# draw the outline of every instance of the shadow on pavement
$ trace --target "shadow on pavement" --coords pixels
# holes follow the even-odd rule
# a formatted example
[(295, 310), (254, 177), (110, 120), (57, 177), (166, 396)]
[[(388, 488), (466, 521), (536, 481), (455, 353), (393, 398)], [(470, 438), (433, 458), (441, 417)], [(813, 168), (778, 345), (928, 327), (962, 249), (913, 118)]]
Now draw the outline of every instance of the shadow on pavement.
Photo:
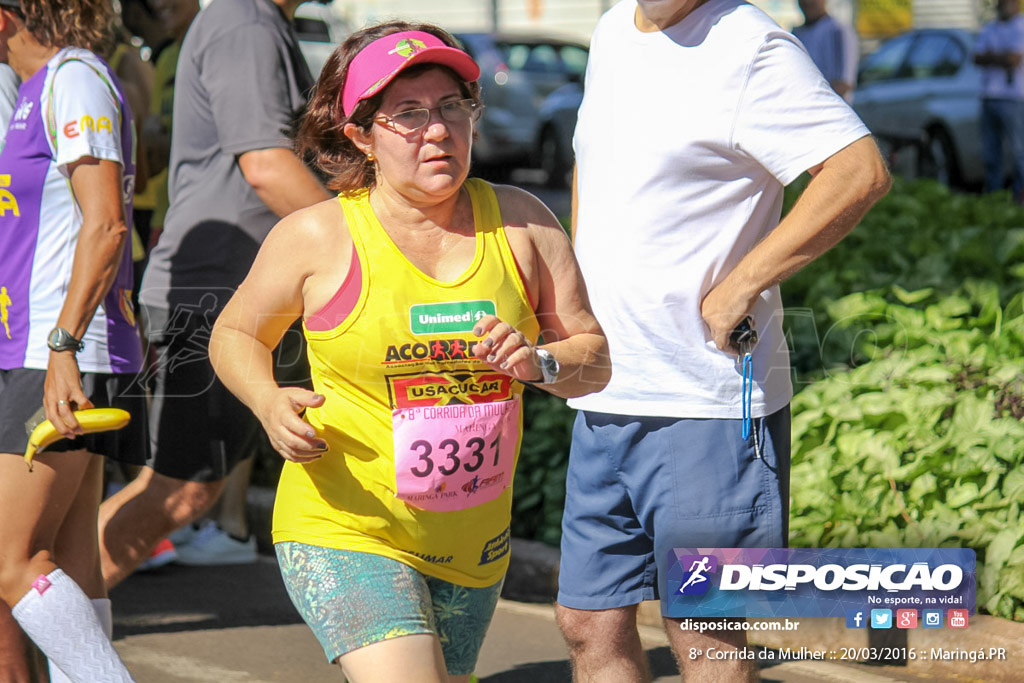
[[(571, 680), (571, 668), (568, 659), (562, 660), (546, 661), (517, 665), (514, 669), (486, 676), (480, 678), (480, 683), (564, 683)], [(671, 676), (678, 676), (678, 670), (671, 649), (666, 646), (648, 650), (648, 658), (651, 674), (654, 679)]]
[(262, 556), (256, 564), (212, 567), (190, 567), (173, 565), (151, 572), (134, 574), (110, 593), (114, 607), (115, 639), (133, 635), (231, 628), (235, 627), (292, 624), (303, 623), (288, 597), (273, 557)]

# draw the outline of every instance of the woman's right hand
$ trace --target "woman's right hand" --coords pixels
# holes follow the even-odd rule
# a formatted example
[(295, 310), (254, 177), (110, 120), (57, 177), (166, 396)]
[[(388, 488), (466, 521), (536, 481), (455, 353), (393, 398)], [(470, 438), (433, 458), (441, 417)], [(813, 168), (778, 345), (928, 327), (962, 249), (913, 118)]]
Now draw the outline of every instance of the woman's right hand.
[(283, 387), (274, 391), (261, 403), (257, 416), (267, 434), (273, 448), (286, 460), (302, 464), (318, 459), (327, 451), (327, 443), (317, 435), (313, 427), (299, 416), (307, 408), (317, 408), (323, 405), (325, 396), (304, 389), (293, 387)]

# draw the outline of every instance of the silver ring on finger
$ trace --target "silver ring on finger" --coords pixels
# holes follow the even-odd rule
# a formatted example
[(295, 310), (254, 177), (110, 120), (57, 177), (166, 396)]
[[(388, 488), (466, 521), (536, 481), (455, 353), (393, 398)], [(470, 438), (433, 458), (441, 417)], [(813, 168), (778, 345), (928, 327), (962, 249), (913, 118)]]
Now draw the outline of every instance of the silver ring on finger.
[(61, 400), (58, 400), (57, 405), (60, 406), (67, 405), (67, 401), (63, 399), (59, 399)]

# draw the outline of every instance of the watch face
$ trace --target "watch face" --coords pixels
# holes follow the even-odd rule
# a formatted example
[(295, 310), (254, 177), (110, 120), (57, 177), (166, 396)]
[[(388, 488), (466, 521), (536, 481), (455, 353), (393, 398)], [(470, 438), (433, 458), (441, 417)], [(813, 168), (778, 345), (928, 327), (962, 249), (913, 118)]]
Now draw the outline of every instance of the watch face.
[(55, 351), (76, 350), (80, 350), (83, 346), (81, 342), (73, 337), (68, 331), (61, 328), (54, 328), (49, 334), (47, 342), (49, 348)]
[(552, 383), (556, 380), (560, 368), (557, 360), (549, 353), (540, 354), (541, 362), (541, 366), (543, 377), (545, 383)]

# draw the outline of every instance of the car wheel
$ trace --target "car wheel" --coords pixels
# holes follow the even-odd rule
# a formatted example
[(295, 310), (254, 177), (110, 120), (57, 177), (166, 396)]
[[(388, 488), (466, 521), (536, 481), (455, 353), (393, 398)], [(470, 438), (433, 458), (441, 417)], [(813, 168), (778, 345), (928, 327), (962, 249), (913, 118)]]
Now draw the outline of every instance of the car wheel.
[(553, 127), (547, 127), (542, 131), (539, 146), (540, 166), (544, 173), (546, 179), (545, 183), (547, 187), (554, 189), (565, 189), (569, 183), (568, 177), (571, 170), (571, 165), (564, 147)]
[(918, 175), (922, 177), (931, 178), (951, 187), (957, 187), (961, 184), (955, 147), (948, 133), (943, 128), (932, 128), (926, 133), (926, 137), (919, 154), (918, 165)]

